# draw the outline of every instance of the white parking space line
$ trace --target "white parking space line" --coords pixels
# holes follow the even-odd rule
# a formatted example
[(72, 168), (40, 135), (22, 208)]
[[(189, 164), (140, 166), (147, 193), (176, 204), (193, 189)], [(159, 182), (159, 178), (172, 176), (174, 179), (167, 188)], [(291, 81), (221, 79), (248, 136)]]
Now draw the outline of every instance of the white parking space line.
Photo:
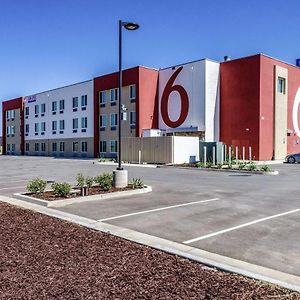
[(2, 190), (10, 189), (14, 189), (25, 188), (24, 184), (23, 186), (14, 186), (10, 187), (0, 188), (0, 192)]
[(189, 244), (202, 240), (219, 235), (235, 230), (242, 228), (258, 223), (266, 221), (272, 219), (280, 217), (286, 215), (298, 212), (300, 212), (300, 209), (295, 209), (290, 211), (278, 214), (263, 218), (259, 219), (246, 223), (233, 227), (222, 230), (209, 234), (195, 238), (185, 241), (183, 241), (183, 244)]
[(182, 207), (192, 205), (209, 202), (221, 200), (218, 198), (214, 198), (212, 199), (203, 200), (192, 202), (186, 203), (170, 206), (160, 208), (149, 210), (141, 211), (139, 212), (122, 215), (106, 218), (97, 221), (99, 221), (99, 222), (111, 220), (128, 217), (137, 215), (149, 213), (156, 212), (164, 210)]

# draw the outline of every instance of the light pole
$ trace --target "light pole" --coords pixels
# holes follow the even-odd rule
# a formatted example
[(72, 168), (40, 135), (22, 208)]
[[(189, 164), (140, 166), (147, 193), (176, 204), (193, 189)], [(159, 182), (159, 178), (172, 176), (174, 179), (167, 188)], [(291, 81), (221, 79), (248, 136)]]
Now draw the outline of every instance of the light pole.
[(118, 98), (119, 102), (118, 117), (118, 166), (116, 170), (114, 172), (114, 185), (119, 188), (126, 187), (128, 183), (128, 175), (127, 171), (123, 169), (122, 165), (121, 150), (121, 131), (122, 125), (121, 127), (122, 117), (122, 62), (122, 31), (123, 27), (126, 29), (131, 31), (139, 29), (139, 25), (135, 23), (129, 22), (124, 22), (121, 20), (119, 20), (119, 83)]

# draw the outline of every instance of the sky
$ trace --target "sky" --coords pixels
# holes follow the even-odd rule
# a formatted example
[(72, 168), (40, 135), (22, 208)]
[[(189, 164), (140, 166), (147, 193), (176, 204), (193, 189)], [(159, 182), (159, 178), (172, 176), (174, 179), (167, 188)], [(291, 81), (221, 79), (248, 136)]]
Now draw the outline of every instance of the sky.
[(140, 26), (139, 30), (131, 32), (123, 31), (123, 64), (124, 68), (140, 65), (157, 68), (166, 67), (203, 58), (208, 58), (219, 61), (226, 55), (236, 58), (259, 53), (263, 53), (294, 64), (296, 59), (300, 57), (300, 35), (299, 0), (293, 0), (161, 0), (29, 0), (0, 0), (0, 101), (11, 99), (90, 79), (97, 76), (116, 71), (118, 67), (118, 20), (137, 22)]

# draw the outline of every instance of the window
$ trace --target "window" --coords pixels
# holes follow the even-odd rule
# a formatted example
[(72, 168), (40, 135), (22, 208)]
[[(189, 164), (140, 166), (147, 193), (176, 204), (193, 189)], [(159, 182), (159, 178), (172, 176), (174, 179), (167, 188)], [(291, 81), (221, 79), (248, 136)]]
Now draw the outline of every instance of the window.
[(115, 113), (111, 113), (113, 114), (110, 114), (110, 123), (111, 127), (113, 127), (117, 126), (118, 122), (117, 117), (119, 116)]
[(9, 120), (11, 115), (10, 111), (6, 111), (6, 119)]
[(15, 144), (11, 144), (11, 151), (14, 152), (15, 150)]
[(30, 151), (29, 143), (25, 143), (25, 151), (28, 152)]
[(82, 129), (86, 129), (87, 127), (87, 117), (82, 117), (81, 120), (81, 127)]
[(46, 151), (46, 143), (42, 142), (44, 143), (41, 143), (41, 151), (44, 152)]
[(110, 98), (111, 102), (116, 102), (118, 99), (118, 90), (120, 89), (116, 88), (115, 89), (111, 89), (110, 93), (111, 91), (111, 100)]
[(88, 142), (85, 141), (81, 142), (81, 152), (82, 152), (86, 153), (87, 151), (87, 143)]
[(79, 129), (78, 128), (78, 118), (74, 118), (73, 121), (73, 130)]
[(105, 115), (100, 115), (100, 128), (105, 128), (107, 125), (107, 116)]
[(29, 115), (29, 107), (26, 107), (25, 110), (25, 116), (28, 117)]
[(39, 131), (39, 123), (35, 123), (35, 133), (37, 134)]
[(286, 92), (286, 79), (281, 77), (278, 77), (278, 88), (277, 86), (278, 93), (285, 94)]
[(7, 126), (6, 131), (7, 136), (9, 136), (11, 131), (11, 130), (10, 126)]
[(87, 105), (87, 95), (83, 95), (82, 97), (81, 95), (81, 105), (82, 107), (86, 107)]
[(60, 111), (64, 110), (65, 106), (65, 104), (64, 100), (60, 100), (59, 103), (59, 109)]
[(45, 114), (46, 108), (46, 106), (44, 102), (42, 105), (41, 103), (41, 114)]
[(57, 110), (57, 101), (53, 101), (52, 104), (52, 112), (56, 112)]
[(28, 135), (29, 131), (29, 124), (26, 124), (25, 127), (25, 133), (27, 133)]
[(59, 123), (60, 125), (60, 129), (61, 131), (65, 129), (65, 121), (64, 120), (60, 120)]
[(72, 152), (78, 152), (79, 144), (78, 142), (73, 142), (72, 145)]
[(35, 115), (38, 115), (39, 113), (39, 105), (35, 105)]
[(57, 129), (57, 121), (52, 121), (52, 131), (56, 131)]
[(35, 152), (39, 152), (39, 143), (35, 143)]
[(136, 112), (135, 111), (131, 111), (130, 114), (130, 124), (131, 126), (135, 126), (136, 124)]
[(112, 140), (111, 142), (110, 140), (110, 152), (117, 152), (117, 141), (116, 140)]
[(107, 142), (105, 141), (100, 141), (100, 153), (106, 153), (107, 151)]
[(136, 98), (136, 85), (130, 85), (130, 100), (135, 100)]
[(41, 132), (45, 132), (46, 130), (46, 124), (47, 123), (43, 122), (41, 124)]
[(106, 102), (106, 92), (104, 91), (100, 91), (99, 96), (99, 100), (100, 104), (105, 104)]
[(11, 135), (14, 135), (15, 133), (15, 126), (13, 124), (11, 127)]
[(11, 151), (11, 147), (10, 144), (7, 144), (7, 151), (10, 152)]
[(60, 144), (59, 148), (60, 152), (64, 152), (65, 150), (65, 143), (64, 142), (60, 142)]
[(73, 109), (76, 108), (78, 108), (78, 97), (73, 97)]
[(52, 144), (52, 152), (57, 152), (57, 143), (55, 142), (53, 143)]
[(14, 119), (16, 114), (15, 110), (11, 110), (11, 118)]

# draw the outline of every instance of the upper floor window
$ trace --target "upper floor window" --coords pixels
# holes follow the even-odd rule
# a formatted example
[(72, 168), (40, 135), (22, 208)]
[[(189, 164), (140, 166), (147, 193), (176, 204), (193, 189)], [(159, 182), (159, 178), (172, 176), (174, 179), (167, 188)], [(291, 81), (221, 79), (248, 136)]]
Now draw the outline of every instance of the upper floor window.
[(117, 88), (113, 88), (115, 89), (111, 89), (110, 93), (111, 91), (110, 97), (111, 95), (110, 101), (112, 102), (116, 102), (118, 99), (118, 91), (119, 89)]
[(27, 108), (26, 106), (25, 111), (25, 116), (29, 116), (29, 111), (30, 111), (28, 106)]
[(86, 107), (87, 105), (87, 95), (82, 95), (81, 98), (81, 105), (82, 107)]
[(135, 100), (136, 98), (136, 85), (130, 85), (130, 100)]
[(101, 104), (105, 104), (106, 102), (106, 92), (104, 91), (100, 91), (99, 96), (99, 103)]
[(135, 111), (131, 111), (130, 114), (130, 125), (132, 126), (136, 125), (136, 112)]
[(46, 131), (46, 124), (47, 123), (43, 122), (41, 124), (41, 131), (44, 132)]
[(78, 128), (78, 118), (74, 118), (73, 121), (73, 130), (79, 129)]
[(100, 115), (100, 128), (105, 128), (107, 125), (107, 116), (105, 115)]
[(64, 120), (60, 120), (59, 122), (60, 126), (60, 130), (64, 130), (65, 128), (65, 121)]
[(78, 108), (78, 97), (73, 97), (73, 99), (72, 103), (73, 109), (76, 108)]
[(52, 104), (52, 112), (56, 112), (57, 110), (57, 101), (53, 101)]
[(35, 133), (38, 133), (39, 131), (39, 123), (35, 123)]
[(82, 129), (86, 129), (87, 127), (87, 117), (82, 117), (81, 120), (81, 127)]
[(14, 135), (15, 133), (15, 126), (13, 124), (11, 127), (11, 134)]
[(25, 127), (25, 133), (29, 133), (29, 124), (26, 124)]
[(113, 127), (117, 126), (118, 122), (118, 115), (116, 113), (112, 113), (111, 115), (110, 113), (110, 123), (111, 127)]
[(286, 79), (281, 77), (278, 77), (277, 89), (278, 93), (285, 94), (286, 92)]
[(45, 114), (46, 108), (46, 104), (44, 103), (42, 104), (41, 105), (41, 114)]
[(52, 131), (56, 131), (57, 129), (57, 121), (52, 121)]
[(39, 113), (39, 105), (35, 105), (35, 115), (38, 115)]
[(11, 118), (14, 119), (16, 115), (16, 111), (15, 110), (11, 110)]
[(60, 100), (59, 103), (59, 109), (60, 111), (64, 110), (65, 106), (65, 101), (64, 100)]

